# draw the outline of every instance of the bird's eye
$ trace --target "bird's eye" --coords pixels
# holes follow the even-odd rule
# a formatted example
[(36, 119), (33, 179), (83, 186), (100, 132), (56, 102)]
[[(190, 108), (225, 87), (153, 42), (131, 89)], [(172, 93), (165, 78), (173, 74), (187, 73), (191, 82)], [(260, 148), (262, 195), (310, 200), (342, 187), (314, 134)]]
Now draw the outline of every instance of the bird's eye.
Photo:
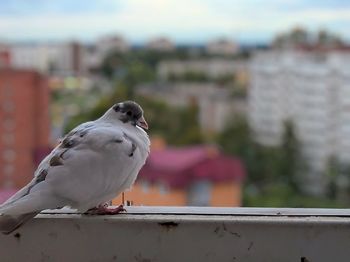
[(127, 113), (125, 113), (129, 116), (132, 116), (132, 112), (131, 111), (127, 111)]

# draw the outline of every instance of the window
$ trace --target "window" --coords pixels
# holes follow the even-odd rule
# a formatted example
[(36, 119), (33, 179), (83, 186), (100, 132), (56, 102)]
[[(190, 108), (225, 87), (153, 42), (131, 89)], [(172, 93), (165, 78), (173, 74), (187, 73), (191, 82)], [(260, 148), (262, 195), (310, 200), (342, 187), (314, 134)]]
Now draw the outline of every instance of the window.
[(5, 119), (3, 122), (3, 126), (5, 130), (10, 131), (12, 131), (14, 129), (15, 125), (15, 121), (12, 119)]
[(169, 193), (169, 187), (164, 183), (159, 183), (159, 191), (161, 195), (165, 195)]
[(11, 176), (13, 174), (14, 170), (14, 166), (12, 164), (9, 164), (5, 165), (3, 169), (3, 173), (7, 176)]
[(211, 192), (212, 183), (210, 181), (206, 180), (200, 180), (193, 182), (189, 189), (188, 196), (188, 205), (193, 206), (207, 206), (210, 204)]
[(150, 183), (147, 181), (141, 181), (140, 183), (142, 192), (145, 193), (149, 193), (150, 189)]
[(5, 112), (11, 112), (13, 111), (15, 106), (13, 102), (9, 100), (8, 100), (4, 102), (3, 102), (2, 106), (2, 110)]
[(2, 133), (2, 138), (1, 138), (3, 143), (7, 145), (10, 145), (14, 143), (15, 138), (14, 134), (10, 133), (4, 133), (3, 135)]
[(3, 151), (3, 158), (5, 161), (10, 162), (14, 161), (14, 160), (16, 157), (16, 152), (13, 150), (11, 149), (7, 149)]

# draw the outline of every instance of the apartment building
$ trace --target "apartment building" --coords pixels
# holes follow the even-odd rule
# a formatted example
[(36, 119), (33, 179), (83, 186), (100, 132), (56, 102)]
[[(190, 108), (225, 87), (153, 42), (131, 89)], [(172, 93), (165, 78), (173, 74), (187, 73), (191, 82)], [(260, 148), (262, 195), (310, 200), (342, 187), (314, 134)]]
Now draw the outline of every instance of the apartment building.
[(204, 59), (180, 60), (165, 60), (160, 62), (157, 66), (157, 74), (160, 80), (167, 80), (171, 76), (182, 76), (188, 73), (196, 73), (203, 74), (211, 78), (216, 78), (229, 75), (236, 75), (245, 74), (247, 70), (247, 61), (243, 60), (216, 58), (212, 58), (208, 59)]
[(331, 156), (336, 156), (342, 163), (350, 163), (350, 52), (331, 51), (325, 52), (288, 50), (290, 51), (271, 51), (256, 54), (252, 61), (250, 69), (251, 78), (249, 92), (249, 107), (248, 112), (250, 124), (256, 136), (257, 141), (263, 144), (272, 146), (280, 143), (283, 132), (283, 128), (285, 120), (292, 120), (295, 125), (296, 132), (302, 144), (303, 153), (313, 171), (311, 177), (311, 183), (325, 182), (323, 175), (328, 161)]
[(45, 74), (51, 74), (61, 76), (66, 76), (77, 75), (81, 73), (83, 69), (82, 66), (82, 48), (80, 44), (73, 42), (68, 43), (37, 44), (14, 44), (9, 47), (10, 59), (10, 65), (12, 68), (36, 70)]

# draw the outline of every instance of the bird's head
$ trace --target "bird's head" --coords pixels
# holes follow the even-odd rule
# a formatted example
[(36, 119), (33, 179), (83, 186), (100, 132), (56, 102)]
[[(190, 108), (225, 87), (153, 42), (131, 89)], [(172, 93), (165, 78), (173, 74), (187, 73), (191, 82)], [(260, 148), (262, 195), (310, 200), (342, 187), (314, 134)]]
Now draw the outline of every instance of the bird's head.
[(113, 114), (113, 117), (117, 117), (118, 119), (124, 123), (128, 123), (134, 126), (138, 126), (146, 130), (148, 129), (148, 125), (143, 115), (143, 111), (140, 105), (133, 101), (126, 101), (115, 104), (112, 108), (113, 109), (106, 112), (109, 114)]

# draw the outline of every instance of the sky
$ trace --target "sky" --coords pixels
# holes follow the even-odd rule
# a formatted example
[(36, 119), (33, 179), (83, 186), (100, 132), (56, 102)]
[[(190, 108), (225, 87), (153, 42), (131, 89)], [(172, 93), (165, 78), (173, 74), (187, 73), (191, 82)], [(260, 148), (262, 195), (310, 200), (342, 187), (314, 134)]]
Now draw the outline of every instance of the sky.
[(295, 0), (194, 0), (89, 0), (9, 0), (0, 2), (0, 40), (11, 41), (61, 41), (70, 40), (93, 41), (102, 36), (117, 34), (123, 36), (132, 43), (142, 43), (154, 37), (163, 36), (168, 37), (178, 43), (203, 43), (209, 40), (223, 37), (246, 43), (267, 43), (277, 34), (298, 26), (314, 31), (321, 29), (327, 29), (350, 41), (350, 0), (311, 0), (307, 1)]

